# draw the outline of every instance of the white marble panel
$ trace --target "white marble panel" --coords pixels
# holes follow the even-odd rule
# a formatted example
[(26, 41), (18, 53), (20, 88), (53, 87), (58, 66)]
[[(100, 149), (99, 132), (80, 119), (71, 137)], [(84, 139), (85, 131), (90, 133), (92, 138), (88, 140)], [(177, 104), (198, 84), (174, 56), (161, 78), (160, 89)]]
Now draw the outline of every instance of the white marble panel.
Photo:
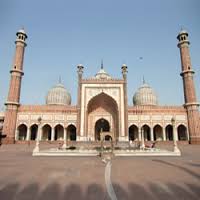
[(38, 120), (38, 118), (42, 115), (31, 115), (31, 120)]
[(52, 115), (43, 115), (42, 118), (42, 120), (52, 120)]
[(186, 119), (186, 116), (184, 115), (176, 115), (176, 120), (183, 121), (187, 120)]
[(140, 118), (142, 121), (150, 120), (150, 116), (148, 115), (141, 115)]
[(18, 120), (28, 120), (29, 119), (29, 115), (18, 115)]
[(164, 115), (164, 120), (171, 120), (173, 116), (171, 115)]
[(138, 116), (136, 115), (128, 115), (128, 120), (138, 121), (136, 120), (138, 120)]
[(60, 120), (64, 121), (64, 115), (55, 115), (55, 120)]
[(162, 120), (162, 116), (160, 115), (153, 115), (152, 118), (152, 120), (159, 121), (157, 120)]
[(66, 118), (68, 120), (77, 120), (77, 115), (67, 115)]

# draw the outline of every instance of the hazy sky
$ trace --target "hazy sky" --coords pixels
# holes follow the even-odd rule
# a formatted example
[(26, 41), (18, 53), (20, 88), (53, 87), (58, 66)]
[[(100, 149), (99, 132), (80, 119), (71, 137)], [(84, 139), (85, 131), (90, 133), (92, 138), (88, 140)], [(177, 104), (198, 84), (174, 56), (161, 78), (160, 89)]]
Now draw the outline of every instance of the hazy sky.
[(136, 90), (142, 83), (142, 76), (153, 87), (157, 94), (161, 105), (182, 105), (184, 102), (182, 80), (180, 76), (181, 68), (179, 52), (176, 36), (182, 27), (188, 30), (191, 43), (190, 49), (193, 68), (196, 72), (195, 76), (196, 90), (198, 94), (198, 100), (200, 95), (200, 36), (200, 0), (168, 0), (164, 1), (158, 0), (41, 0), (28, 1), (26, 0), (0, 0), (0, 108), (2, 108), (7, 97), (10, 78), (9, 72), (12, 66), (13, 59), (15, 48), (15, 32), (23, 26), (26, 31), (28, 36), (24, 64), (24, 75), (22, 83), (21, 98), (21, 104), (44, 104), (46, 95), (49, 89), (57, 83), (60, 75), (64, 85), (71, 94), (72, 98), (72, 103), (76, 105), (77, 95), (77, 64), (81, 63), (85, 66), (84, 73), (84, 77), (90, 77), (96, 74), (100, 67), (102, 58), (104, 61), (104, 68), (110, 75), (117, 78), (121, 78), (121, 64), (126, 63), (128, 67), (128, 92), (129, 104), (132, 104), (132, 97)]

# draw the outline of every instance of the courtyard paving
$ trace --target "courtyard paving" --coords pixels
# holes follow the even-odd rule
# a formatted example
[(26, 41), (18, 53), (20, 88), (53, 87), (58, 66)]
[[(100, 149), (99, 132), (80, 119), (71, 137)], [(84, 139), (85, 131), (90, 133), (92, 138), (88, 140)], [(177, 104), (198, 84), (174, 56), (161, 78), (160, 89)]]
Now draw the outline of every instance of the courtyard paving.
[[(27, 144), (21, 145), (2, 145), (0, 148), (0, 200), (56, 200), (72, 200), (80, 199), (95, 200), (107, 200), (111, 199), (107, 190), (105, 179), (105, 174), (106, 164), (98, 157), (32, 157), (32, 153), (33, 145), (28, 146)], [(116, 196), (118, 200), (129, 199), (143, 199), (147, 200), (154, 199), (170, 199), (187, 200), (200, 199), (200, 146), (196, 145), (181, 145), (182, 157), (114, 157), (111, 161), (111, 181)]]

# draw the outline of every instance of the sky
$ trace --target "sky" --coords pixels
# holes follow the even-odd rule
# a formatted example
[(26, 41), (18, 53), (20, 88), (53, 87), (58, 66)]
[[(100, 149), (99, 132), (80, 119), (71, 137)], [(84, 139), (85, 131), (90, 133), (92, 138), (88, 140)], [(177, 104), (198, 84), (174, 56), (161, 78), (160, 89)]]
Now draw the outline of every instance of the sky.
[(92, 77), (99, 71), (102, 58), (104, 63), (104, 68), (113, 78), (121, 78), (121, 67), (124, 62), (128, 67), (128, 103), (132, 106), (132, 97), (138, 88), (142, 83), (143, 75), (145, 80), (156, 92), (160, 105), (183, 105), (184, 101), (182, 79), (180, 75), (181, 67), (179, 51), (176, 37), (182, 27), (188, 31), (191, 44), (190, 47), (192, 66), (195, 72), (195, 81), (198, 100), (200, 100), (200, 27), (199, 18), (200, 20), (200, 0), (169, 0), (165, 1), (157, 0), (54, 0), (36, 0), (32, 1), (22, 0), (0, 0), (0, 109), (4, 109), (4, 104), (7, 98), (10, 79), (10, 74), (9, 72), (12, 67), (15, 47), (16, 32), (23, 27), (28, 35), (27, 44), (24, 60), (24, 74), (22, 83), (20, 104), (45, 104), (45, 97), (49, 89), (58, 83), (60, 75), (63, 83), (72, 96), (72, 104), (75, 105), (77, 101), (77, 65), (80, 63), (84, 65), (84, 78)]

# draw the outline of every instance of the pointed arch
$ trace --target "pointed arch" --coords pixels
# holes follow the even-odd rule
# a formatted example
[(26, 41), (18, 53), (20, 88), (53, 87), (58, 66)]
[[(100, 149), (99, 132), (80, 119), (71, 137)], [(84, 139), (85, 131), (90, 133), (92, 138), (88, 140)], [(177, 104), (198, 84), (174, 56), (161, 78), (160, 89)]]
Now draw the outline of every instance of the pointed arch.
[(142, 126), (142, 127), (144, 131), (144, 140), (146, 141), (150, 141), (151, 139), (151, 130), (149, 125), (145, 124)]
[(45, 124), (44, 126), (43, 124), (42, 131), (41, 139), (44, 140), (51, 140), (51, 135), (52, 129), (50, 125), (49, 124)]
[(27, 126), (24, 124), (20, 124), (17, 129), (18, 131), (18, 140), (26, 140), (27, 134)]
[(90, 99), (87, 105), (87, 109), (89, 113), (90, 112), (93, 110), (97, 109), (99, 106), (100, 105), (104, 107), (104, 108), (106, 107), (111, 109), (112, 106), (113, 108), (113, 104), (117, 111), (118, 109), (118, 108), (116, 100), (114, 98), (103, 92), (101, 92), (101, 93), (97, 95)]
[(58, 140), (63, 140), (64, 134), (64, 129), (63, 125), (59, 124), (58, 124), (54, 127), (55, 133), (55, 138), (53, 139)]
[(67, 139), (71, 140), (72, 141), (76, 141), (77, 134), (76, 133), (76, 129), (75, 125), (71, 124), (69, 126), (68, 124), (67, 131)]
[(36, 140), (38, 131), (38, 125), (36, 124), (32, 124), (30, 128), (30, 140)]
[(139, 130), (137, 126), (133, 124), (133, 126), (132, 124), (129, 128), (129, 140), (134, 141), (140, 140), (139, 139)]
[(153, 129), (154, 141), (162, 141), (163, 139), (163, 128), (158, 124), (156, 124)]
[(188, 140), (187, 133), (187, 129), (185, 125), (182, 124), (178, 126), (177, 129), (178, 136), (178, 140)]
[(113, 138), (115, 141), (115, 138), (119, 137), (119, 125), (120, 127), (119, 118), (119, 114), (117, 102), (116, 102), (114, 98), (103, 92), (101, 92), (101, 93), (95, 96), (91, 99), (90, 100), (87, 105), (87, 118), (86, 131), (92, 138), (96, 139), (95, 132), (95, 126), (96, 120), (93, 119), (96, 118), (102, 118), (106, 119), (109, 123), (110, 127), (109, 132), (110, 130), (113, 134)]
[(166, 136), (166, 140), (168, 140), (172, 141), (173, 139), (173, 128), (171, 124), (168, 124), (165, 128)]
[(95, 124), (95, 139), (96, 141), (100, 141), (100, 135), (101, 131), (104, 132), (109, 132), (110, 130), (110, 125), (108, 121), (109, 120), (107, 120), (103, 118), (102, 118), (98, 120), (97, 120)]

